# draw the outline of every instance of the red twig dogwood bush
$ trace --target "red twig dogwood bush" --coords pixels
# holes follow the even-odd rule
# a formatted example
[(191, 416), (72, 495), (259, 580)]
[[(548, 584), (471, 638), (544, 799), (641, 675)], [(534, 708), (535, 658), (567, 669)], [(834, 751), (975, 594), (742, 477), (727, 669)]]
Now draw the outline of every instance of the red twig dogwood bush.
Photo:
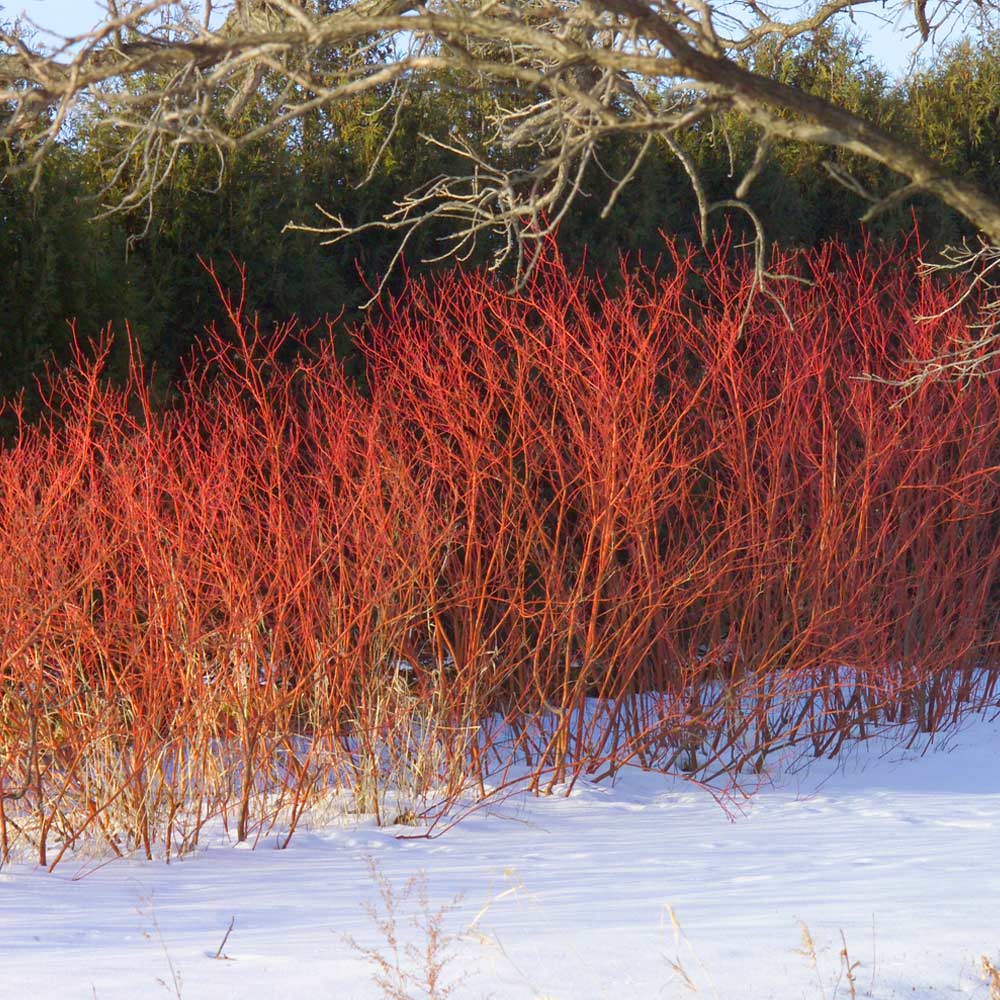
[(995, 700), (1000, 524), (1000, 390), (995, 379), (929, 383), (907, 399), (889, 384), (912, 358), (939, 354), (964, 335), (962, 310), (942, 311), (955, 291), (913, 276), (907, 251), (849, 253), (835, 246), (779, 257), (773, 269), (791, 278), (751, 303), (753, 267), (724, 245), (706, 257), (670, 244), (657, 270), (625, 269), (610, 287), (565, 267), (554, 252), (517, 295), (486, 274), (458, 272), (412, 285), (356, 334), (369, 371), (364, 391), (349, 382), (329, 346), (285, 362), (293, 325), (264, 336), (242, 301), (223, 292), (230, 328), (211, 333), (173, 409), (154, 412), (138, 357), (122, 389), (102, 382), (107, 337), (50, 380), (48, 414), (0, 452), (0, 859), (31, 846), (41, 864), (53, 867), (71, 850), (172, 855), (195, 847), (207, 821), (220, 820), (242, 841), (276, 830), (285, 844), (306, 812), (338, 791), (381, 822), (407, 822), (520, 783), (544, 792), (632, 764), (714, 780), (737, 780), (766, 766), (770, 755), (835, 753), (845, 741), (892, 729), (931, 732)]

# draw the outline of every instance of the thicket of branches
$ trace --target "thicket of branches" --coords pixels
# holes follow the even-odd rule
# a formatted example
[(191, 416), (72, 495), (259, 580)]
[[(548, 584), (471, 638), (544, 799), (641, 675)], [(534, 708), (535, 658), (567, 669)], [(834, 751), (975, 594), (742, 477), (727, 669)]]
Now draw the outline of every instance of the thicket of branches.
[(280, 830), (287, 841), (306, 810), (327, 804), (332, 793), (385, 822), (426, 814), (428, 822), (516, 786), (544, 790), (633, 764), (718, 782), (756, 782), (758, 774), (887, 730), (910, 740), (996, 701), (1000, 552), (997, 424), (1000, 392), (995, 380), (928, 385), (906, 400), (888, 384), (850, 377), (859, 366), (890, 380), (904, 356), (947, 349), (965, 330), (961, 309), (920, 324), (911, 315), (940, 313), (957, 289), (911, 278), (912, 256), (826, 249), (772, 260), (774, 269), (811, 280), (780, 285), (781, 307), (755, 292), (752, 256), (735, 265), (726, 247), (701, 260), (672, 245), (670, 276), (628, 275), (617, 295), (549, 258), (517, 297), (480, 272), (413, 286), (361, 338), (372, 375), (367, 397), (344, 376), (329, 343), (316, 356), (280, 365), (281, 337), (262, 336), (238, 294), (225, 300), (231, 328), (213, 337), (176, 410), (154, 414), (139, 367), (123, 391), (101, 386), (101, 362), (83, 356), (51, 386), (49, 415), (0, 455), (0, 859), (29, 850), (51, 867), (75, 849), (172, 854), (193, 848), (207, 823), (222, 818), (240, 840)]
[[(339, 790), (382, 820), (434, 816), (522, 780), (538, 791), (634, 763), (726, 781), (765, 770), (774, 754), (836, 753), (843, 741), (885, 729), (931, 731), (996, 698), (1000, 573), (996, 379), (928, 379), (928, 373), (974, 375), (995, 366), (992, 273), (999, 263), (997, 44), (986, 35), (900, 83), (889, 82), (833, 24), (860, 4), (830, 0), (800, 20), (760, 6), (630, 0), (239, 2), (218, 22), (210, 5), (120, 3), (91, 35), (52, 47), (16, 24), (0, 34), (3, 359), (4, 391), (24, 383), (65, 340), (56, 324), (76, 312), (87, 335), (111, 319), (133, 319), (134, 336), (98, 340), (95, 361), (70, 344), (71, 365), (44, 378), (34, 404), (7, 403), (0, 483), (0, 862), (29, 846), (50, 867), (84, 843), (117, 853), (189, 850), (216, 817), (242, 841), (279, 827), (290, 837), (307, 809)], [(981, 265), (977, 279), (921, 274), (914, 246), (878, 249), (856, 220), (892, 244), (914, 208), (943, 255), (941, 270)], [(925, 39), (971, 9), (988, 22), (991, 5), (912, 2), (915, 29)], [(247, 261), (257, 297), (213, 295), (231, 282), (192, 254)], [(292, 313), (333, 316), (300, 336), (269, 322)], [(194, 367), (171, 389), (181, 357), (215, 316)], [(341, 325), (368, 299), (377, 311), (349, 343)], [(768, 250), (768, 241), (811, 243), (839, 235), (804, 252)], [(399, 264), (449, 268), (425, 280)], [(140, 350), (164, 371), (158, 380), (137, 360)]]

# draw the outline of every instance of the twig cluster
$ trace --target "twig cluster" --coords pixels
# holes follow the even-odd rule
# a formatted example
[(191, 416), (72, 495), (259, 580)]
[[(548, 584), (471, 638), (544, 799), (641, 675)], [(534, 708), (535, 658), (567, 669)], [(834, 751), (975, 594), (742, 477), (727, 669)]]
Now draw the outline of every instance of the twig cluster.
[(50, 382), (48, 416), (0, 452), (0, 858), (29, 847), (51, 868), (74, 849), (173, 854), (195, 847), (207, 821), (220, 818), (241, 841), (278, 829), (285, 844), (309, 809), (338, 788), (383, 823), (429, 820), (521, 782), (544, 793), (633, 764), (725, 783), (763, 770), (774, 753), (828, 754), (890, 725), (931, 732), (995, 696), (1000, 539), (997, 434), (1000, 390), (994, 380), (928, 385), (896, 408), (897, 390), (844, 374), (862, 368), (890, 378), (909, 355), (938, 351), (965, 328), (962, 314), (942, 311), (954, 291), (907, 277), (908, 259), (832, 249), (774, 259), (769, 266), (810, 279), (781, 284), (782, 307), (797, 323), (794, 337), (769, 299), (754, 295), (755, 263), (723, 246), (706, 258), (669, 244), (664, 274), (626, 273), (614, 294), (547, 255), (519, 295), (480, 272), (414, 284), (358, 334), (370, 371), (365, 393), (347, 380), (330, 346), (284, 364), (293, 327), (262, 335), (239, 294), (224, 296), (231, 329), (213, 334), (172, 412), (154, 413), (137, 356), (124, 389), (102, 381), (108, 338)]

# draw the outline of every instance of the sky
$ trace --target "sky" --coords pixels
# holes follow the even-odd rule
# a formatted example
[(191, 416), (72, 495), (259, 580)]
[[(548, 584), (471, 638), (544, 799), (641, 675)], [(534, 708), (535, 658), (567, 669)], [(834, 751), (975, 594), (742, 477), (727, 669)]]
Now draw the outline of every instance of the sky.
[(100, 21), (106, 9), (103, 3), (99, 4), (93, 0), (7, 0), (3, 5), (6, 14), (17, 16), (24, 13), (38, 25), (65, 35), (81, 33)]
[[(7, 16), (25, 14), (38, 25), (63, 35), (83, 33), (100, 20), (105, 9), (104, 4), (93, 0), (8, 0), (0, 4)], [(902, 32), (875, 16), (875, 11), (882, 12), (882, 7), (873, 7), (872, 12), (857, 11), (856, 24), (859, 30), (869, 35), (869, 51), (891, 74), (899, 74), (907, 68), (914, 42), (903, 37)]]

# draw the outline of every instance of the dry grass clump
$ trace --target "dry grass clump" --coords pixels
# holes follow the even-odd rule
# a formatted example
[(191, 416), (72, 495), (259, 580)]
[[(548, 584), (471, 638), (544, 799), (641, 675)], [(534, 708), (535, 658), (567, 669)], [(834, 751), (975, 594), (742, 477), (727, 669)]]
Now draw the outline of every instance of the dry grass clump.
[(1000, 1000), (1000, 970), (993, 963), (988, 956), (984, 955), (981, 958), (981, 969), (984, 982), (989, 986), (990, 994), (990, 1000)]
[[(449, 1000), (466, 980), (468, 975), (454, 972), (456, 936), (447, 929), (446, 922), (458, 900), (433, 909), (429, 902), (426, 877), (421, 871), (413, 875), (398, 889), (372, 859), (368, 859), (369, 874), (377, 888), (379, 903), (364, 905), (380, 941), (375, 945), (363, 945), (350, 935), (345, 938), (350, 947), (374, 967), (372, 978), (385, 1000)], [(402, 940), (413, 931), (417, 940)]]

